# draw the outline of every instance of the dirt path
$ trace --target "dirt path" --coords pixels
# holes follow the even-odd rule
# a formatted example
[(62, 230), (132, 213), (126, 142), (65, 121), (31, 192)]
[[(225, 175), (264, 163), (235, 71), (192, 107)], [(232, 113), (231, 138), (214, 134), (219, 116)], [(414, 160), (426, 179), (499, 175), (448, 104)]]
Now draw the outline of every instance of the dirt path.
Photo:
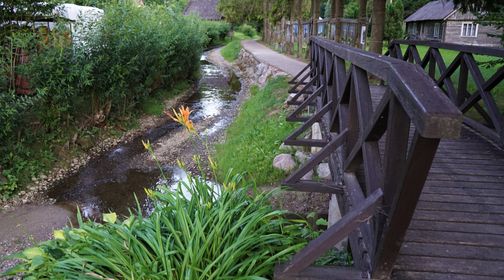
[(254, 40), (246, 40), (242, 42), (242, 47), (252, 54), (255, 58), (261, 62), (272, 66), (292, 76), (296, 76), (307, 64), (306, 63), (287, 56), (279, 53), (258, 42)]

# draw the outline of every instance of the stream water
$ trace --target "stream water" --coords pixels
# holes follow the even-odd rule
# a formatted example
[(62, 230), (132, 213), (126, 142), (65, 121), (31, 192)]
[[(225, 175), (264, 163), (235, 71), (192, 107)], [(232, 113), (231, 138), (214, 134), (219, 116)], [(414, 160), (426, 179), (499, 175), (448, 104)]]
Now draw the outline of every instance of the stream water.
[[(150, 130), (128, 143), (119, 145), (90, 162), (79, 170), (76, 174), (61, 181), (48, 192), (49, 197), (55, 199), (57, 205), (78, 205), (84, 217), (93, 218), (99, 218), (102, 213), (111, 211), (121, 214), (127, 214), (129, 208), (136, 207), (135, 194), (143, 210), (148, 212), (151, 206), (143, 188), (153, 188), (158, 184), (161, 172), (158, 168), (143, 166), (133, 161), (141, 154), (146, 152), (140, 140), (148, 140), (153, 143), (182, 127), (168, 118), (165, 123), (160, 126)], [(236, 106), (236, 96), (241, 86), (237, 77), (232, 73), (213, 64), (209, 63), (204, 55), (201, 60), (201, 75), (196, 92), (184, 105), (190, 107), (193, 112), (190, 119), (197, 124), (204, 121), (208, 123), (202, 134), (210, 135), (223, 130), (232, 120), (232, 116), (223, 112)], [(162, 166), (165, 177), (169, 180), (168, 184), (174, 184), (185, 177), (185, 173), (176, 166)]]

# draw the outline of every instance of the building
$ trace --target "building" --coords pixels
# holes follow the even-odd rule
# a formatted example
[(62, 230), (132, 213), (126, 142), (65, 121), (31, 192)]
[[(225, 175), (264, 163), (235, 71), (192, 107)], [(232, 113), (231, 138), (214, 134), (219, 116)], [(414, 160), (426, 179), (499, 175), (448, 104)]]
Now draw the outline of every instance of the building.
[(200, 17), (205, 20), (222, 20), (223, 16), (217, 11), (217, 5), (220, 0), (190, 0), (184, 11), (184, 15), (194, 14)]
[(449, 0), (440, 0), (430, 2), (419, 9), (405, 20), (406, 24), (406, 32), (409, 39), (434, 40), (441, 42), (494, 47), (502, 45), (499, 37), (493, 37), (487, 35), (489, 34), (502, 34), (502, 30), (497, 30), (493, 25), (483, 25), (476, 22), (476, 16), (469, 12), (463, 14), (460, 9), (454, 5), (453, 1)]

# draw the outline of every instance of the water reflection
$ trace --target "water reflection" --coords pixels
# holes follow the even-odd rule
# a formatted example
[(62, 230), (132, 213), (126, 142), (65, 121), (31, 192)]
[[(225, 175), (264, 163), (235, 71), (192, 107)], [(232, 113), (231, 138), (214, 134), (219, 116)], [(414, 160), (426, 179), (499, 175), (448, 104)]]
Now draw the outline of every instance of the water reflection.
[[(125, 215), (129, 213), (129, 209), (134, 208), (139, 204), (142, 211), (147, 214), (151, 211), (152, 206), (143, 188), (154, 188), (161, 183), (173, 189), (179, 181), (187, 182), (187, 174), (177, 167), (163, 166), (163, 170), (166, 180), (160, 179), (161, 171), (156, 168), (143, 166), (134, 160), (145, 152), (139, 140), (148, 139), (153, 143), (175, 129), (181, 128), (175, 123), (168, 120), (164, 124), (147, 132), (129, 143), (121, 145), (89, 163), (76, 174), (64, 180), (49, 191), (48, 196), (55, 199), (57, 203), (78, 205), (84, 216), (93, 219), (99, 219), (102, 213), (110, 211)], [(227, 73), (218, 67), (205, 61), (207, 57), (203, 56), (201, 66), (201, 78), (198, 83), (198, 91), (185, 105), (190, 107), (194, 111), (193, 119), (196, 123), (203, 120), (210, 122), (203, 134), (209, 136), (223, 129), (232, 120), (224, 112), (235, 104), (236, 92), (240, 90), (240, 84), (236, 85), (237, 78)], [(191, 195), (185, 190), (185, 195)]]

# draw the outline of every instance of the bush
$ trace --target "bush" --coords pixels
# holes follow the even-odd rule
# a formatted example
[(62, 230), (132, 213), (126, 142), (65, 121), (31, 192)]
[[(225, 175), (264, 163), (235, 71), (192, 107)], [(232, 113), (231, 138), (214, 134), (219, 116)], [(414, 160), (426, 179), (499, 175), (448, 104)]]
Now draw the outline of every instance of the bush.
[[(72, 136), (89, 127), (102, 126), (113, 120), (133, 113), (139, 108), (139, 104), (158, 89), (169, 89), (179, 82), (193, 77), (196, 72), (204, 45), (207, 40), (198, 19), (169, 12), (161, 6), (138, 7), (127, 0), (123, 3), (106, 6), (104, 18), (95, 24), (84, 27), (86, 32), (78, 36), (79, 42), (72, 45), (67, 27), (62, 25), (48, 35), (19, 30), (2, 39), (0, 58), (0, 141), (0, 198), (10, 197), (20, 185), (25, 184), (53, 164), (55, 150), (68, 145)], [(34, 94), (29, 96), (15, 95), (11, 78), (16, 72), (28, 78)], [(29, 63), (13, 68), (12, 63), (14, 49), (22, 49), (29, 54)]]
[(208, 47), (216, 46), (217, 45), (221, 44), (229, 33), (231, 29), (231, 27), (229, 23), (221, 21), (205, 21), (202, 25), (205, 31), (204, 31), (208, 39), (206, 45)]
[(273, 193), (261, 193), (250, 197), (251, 190), (246, 187), (240, 187), (243, 183), (240, 176), (234, 176), (231, 180), (227, 181), (222, 189), (210, 184), (203, 178), (189, 178), (188, 183), (180, 184), (176, 190), (161, 186), (158, 192), (147, 191), (150, 197), (154, 200), (155, 208), (150, 216), (145, 218), (141, 214), (133, 215), (122, 221), (117, 220), (114, 213), (104, 215), (104, 224), (85, 222), (78, 216), (79, 228), (68, 228), (61, 231), (55, 231), (55, 239), (43, 243), (36, 247), (25, 250), (16, 257), (22, 260), (21, 264), (11, 270), (7, 274), (23, 273), (26, 279), (237, 279), (242, 276), (251, 279), (264, 279), (258, 277), (271, 277), (274, 265), (305, 245), (307, 237), (312, 237), (313, 232), (301, 221), (291, 221), (284, 218), (284, 212), (272, 209), (268, 202)]
[(196, 19), (180, 15), (170, 14), (160, 6), (139, 8), (132, 4), (124, 4), (107, 8), (105, 15), (98, 28), (99, 32), (94, 33), (85, 40), (89, 42), (89, 52), (94, 66), (92, 71), (97, 74), (94, 78), (93, 86), (89, 89), (97, 98), (99, 109), (111, 102), (112, 110), (117, 109), (124, 113), (131, 107), (135, 106), (141, 98), (158, 88), (173, 85), (174, 81), (190, 78), (198, 68), (205, 37), (200, 31), (199, 24)]
[(241, 24), (243, 25), (239, 26), (238, 31), (242, 33), (246, 36), (253, 38), (256, 34), (256, 32), (255, 28), (247, 24)]

